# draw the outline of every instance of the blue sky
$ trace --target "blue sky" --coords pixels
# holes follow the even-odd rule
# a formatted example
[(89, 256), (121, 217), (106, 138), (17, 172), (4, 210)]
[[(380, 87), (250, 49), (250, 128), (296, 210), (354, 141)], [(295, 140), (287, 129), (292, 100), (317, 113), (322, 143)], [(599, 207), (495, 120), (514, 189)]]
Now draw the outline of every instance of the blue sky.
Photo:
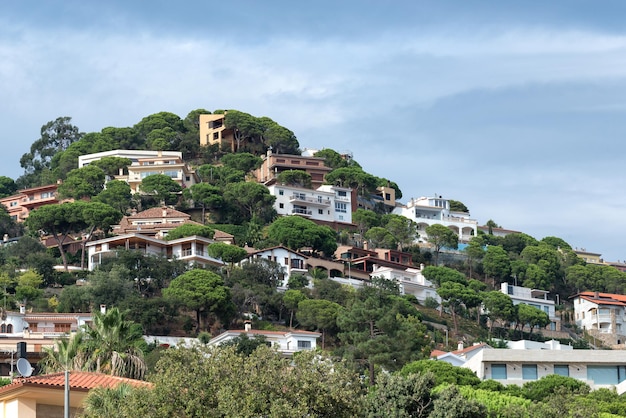
[(626, 149), (626, 2), (618, 1), (499, 2), (495, 1), (341, 1), (290, 2), (270, 1), (191, 2), (0, 1), (0, 115), (3, 156), (0, 174), (15, 178), (23, 173), (18, 160), (38, 137), (42, 124), (66, 115), (84, 132), (99, 131), (106, 126), (130, 127), (147, 115), (166, 110), (183, 117), (193, 109), (235, 109), (271, 118), (295, 132), (302, 147), (350, 151), (368, 172), (398, 182), (405, 198), (438, 195), (464, 202), (481, 225), (491, 218), (506, 228), (525, 232), (535, 237), (560, 236), (573, 246), (604, 254), (606, 260), (626, 260), (622, 236), (626, 229), (624, 157)]

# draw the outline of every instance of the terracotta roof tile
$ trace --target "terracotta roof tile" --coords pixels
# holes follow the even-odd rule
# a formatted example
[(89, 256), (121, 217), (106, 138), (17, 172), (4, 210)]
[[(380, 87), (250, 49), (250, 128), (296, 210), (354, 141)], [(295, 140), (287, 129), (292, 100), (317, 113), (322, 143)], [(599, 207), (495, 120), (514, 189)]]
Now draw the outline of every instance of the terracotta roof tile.
[(135, 219), (156, 218), (164, 218), (163, 212), (165, 209), (166, 213), (165, 217), (179, 217), (190, 218), (190, 215), (180, 211), (170, 208), (159, 207), (155, 207), (137, 213), (127, 218), (131, 219)]
[[(97, 387), (115, 387), (121, 383), (125, 383), (135, 387), (152, 386), (149, 382), (97, 373), (77, 371), (72, 371), (70, 374), (70, 390), (82, 390), (87, 391)], [(29, 386), (55, 388), (64, 388), (65, 382), (65, 372), (33, 376), (26, 378), (20, 378), (16, 379), (10, 384), (0, 388), (0, 393), (12, 390), (20, 386)]]
[(615, 305), (626, 305), (626, 295), (614, 294), (595, 292), (580, 292), (577, 296), (589, 301), (600, 304)]

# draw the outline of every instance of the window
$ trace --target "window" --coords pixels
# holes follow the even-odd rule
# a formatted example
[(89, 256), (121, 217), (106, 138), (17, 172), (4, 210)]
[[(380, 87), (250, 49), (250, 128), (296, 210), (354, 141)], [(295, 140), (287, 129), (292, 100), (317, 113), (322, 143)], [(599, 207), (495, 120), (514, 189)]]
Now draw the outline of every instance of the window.
[(219, 132), (214, 132), (213, 135), (213, 139), (217, 140), (218, 138), (219, 140)]
[(7, 333), (13, 333), (13, 326), (12, 324), (8, 324), (6, 329), (7, 331)]
[(284, 204), (283, 203), (279, 203), (279, 208), (283, 209), (284, 208)]
[(335, 202), (335, 211), (338, 212), (343, 213), (347, 213), (347, 204), (345, 203), (339, 202)]
[(54, 326), (54, 330), (55, 332), (68, 333), (71, 331), (71, 324), (67, 323), (55, 323)]
[(502, 380), (506, 380), (507, 378), (507, 373), (506, 364), (492, 364), (491, 369), (492, 369), (491, 374), (492, 379)]
[(311, 349), (311, 342), (309, 341), (299, 340), (298, 339), (297, 344), (298, 349)]
[(12, 207), (17, 206), (17, 202), (13, 201), (15, 202), (11, 202), (10, 205)]
[(589, 365), (587, 368), (587, 379), (593, 381), (595, 385), (617, 385), (625, 377), (619, 375), (620, 368), (616, 366), (596, 366)]
[(318, 213), (319, 215), (323, 215), (324, 211), (323, 213), (323, 209), (318, 209)]
[(549, 308), (548, 306), (544, 306), (543, 309), (545, 313), (549, 315), (550, 311), (549, 313)]
[(522, 376), (523, 380), (537, 380), (537, 365), (535, 364), (523, 364), (522, 367)]
[(4, 324), (0, 325), (0, 333), (6, 333), (6, 326), (7, 325)]
[(347, 195), (346, 191), (337, 191), (337, 195), (341, 197), (346, 197)]
[(44, 192), (40, 194), (42, 199), (46, 198), (49, 198), (53, 197), (53, 193), (51, 192)]
[(281, 189), (279, 189), (278, 192), (278, 194), (282, 196), (283, 194), (284, 196), (284, 191)]
[(569, 377), (569, 366), (567, 365), (554, 365), (554, 374), (557, 375), (568, 377)]

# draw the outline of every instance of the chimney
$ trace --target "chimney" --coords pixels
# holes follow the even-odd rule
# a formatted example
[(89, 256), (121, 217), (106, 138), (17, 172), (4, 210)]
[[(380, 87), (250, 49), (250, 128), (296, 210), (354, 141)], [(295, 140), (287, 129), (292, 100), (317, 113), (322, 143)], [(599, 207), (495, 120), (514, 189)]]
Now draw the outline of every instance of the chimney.
[(100, 313), (104, 315), (105, 314), (106, 314), (107, 309), (106, 304), (101, 304), (100, 307)]
[(244, 330), (247, 332), (251, 331), (252, 327), (252, 324), (250, 320), (245, 320), (244, 323)]
[(24, 304), (20, 304), (19, 306), (20, 310), (20, 314), (25, 314), (25, 306)]
[(464, 345), (463, 341), (459, 341), (458, 344), (458, 351), (462, 351), (464, 349)]
[(163, 208), (162, 211), (162, 215), (163, 217), (167, 217), (167, 208)]
[(600, 298), (599, 293), (597, 290), (594, 294), (594, 299), (598, 299)]

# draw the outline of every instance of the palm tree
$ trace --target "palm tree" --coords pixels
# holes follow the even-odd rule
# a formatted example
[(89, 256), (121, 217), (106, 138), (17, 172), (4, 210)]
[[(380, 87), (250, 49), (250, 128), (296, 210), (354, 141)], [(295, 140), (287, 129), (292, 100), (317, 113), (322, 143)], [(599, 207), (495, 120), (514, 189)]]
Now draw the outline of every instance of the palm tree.
[(94, 418), (119, 416), (120, 408), (124, 403), (126, 398), (132, 393), (133, 388), (126, 383), (122, 383), (112, 388), (106, 387), (98, 387), (91, 390), (86, 398), (84, 402), (85, 408), (82, 416), (86, 418)]
[(87, 353), (85, 350), (85, 332), (79, 331), (71, 336), (56, 340), (54, 347), (46, 347), (42, 349), (46, 355), (39, 363), (43, 372), (48, 373), (58, 372), (68, 370), (84, 370), (87, 362)]
[(85, 327), (87, 348), (89, 355), (87, 365), (89, 370), (120, 376), (138, 379), (143, 379), (147, 368), (143, 356), (143, 349), (146, 345), (140, 325), (125, 319), (125, 315), (116, 308), (112, 308), (103, 314), (98, 312), (94, 314), (92, 327)]
[(85, 326), (71, 337), (57, 340), (54, 347), (44, 349), (47, 356), (40, 363), (44, 372), (55, 372), (69, 370), (93, 371), (118, 376), (139, 379), (143, 379), (147, 368), (143, 355), (143, 349), (146, 345), (142, 335), (142, 329), (140, 325), (125, 319), (125, 314), (114, 308), (103, 314), (98, 312), (94, 314), (92, 326)]

